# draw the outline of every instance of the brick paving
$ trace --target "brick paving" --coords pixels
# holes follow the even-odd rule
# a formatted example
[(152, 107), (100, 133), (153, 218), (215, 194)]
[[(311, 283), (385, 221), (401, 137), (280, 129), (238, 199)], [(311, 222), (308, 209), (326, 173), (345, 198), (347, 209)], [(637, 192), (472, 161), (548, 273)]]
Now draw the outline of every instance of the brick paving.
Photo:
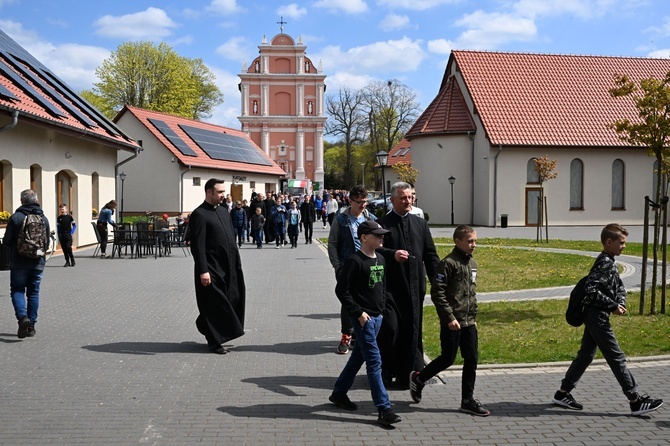
[[(348, 357), (334, 354), (339, 336), (339, 305), (333, 293), (335, 280), (323, 246), (299, 244), (298, 249), (243, 246), (241, 252), (248, 291), (245, 336), (230, 344), (232, 351), (224, 356), (208, 354), (204, 340), (195, 327), (196, 308), (193, 290), (193, 261), (177, 249), (170, 258), (92, 260), (92, 249), (78, 251), (76, 268), (62, 268), (63, 258), (55, 255), (46, 268), (36, 337), (20, 340), (15, 336), (17, 327), (8, 293), (10, 273), (0, 270), (0, 297), (4, 302), (0, 318), (0, 445), (152, 444), (161, 445), (202, 444), (231, 445), (337, 445), (342, 444), (397, 445), (487, 444), (492, 445), (666, 445), (670, 423), (667, 407), (642, 418), (629, 417), (626, 402), (607, 366), (593, 365), (574, 394), (586, 406), (583, 412), (567, 412), (548, 403), (565, 370), (566, 364), (550, 365), (481, 367), (476, 394), (493, 413), (489, 418), (478, 418), (457, 412), (461, 372), (456, 369), (445, 372), (440, 383), (426, 387), (422, 404), (412, 404), (407, 391), (390, 390), (391, 399), (403, 420), (395, 429), (383, 429), (375, 424), (376, 415), (362, 371), (349, 396), (360, 405), (357, 412), (343, 412), (326, 401), (336, 378)], [(667, 374), (670, 358), (630, 361), (641, 389), (657, 397), (670, 396)], [(314, 236), (325, 237), (327, 232), (317, 226)]]

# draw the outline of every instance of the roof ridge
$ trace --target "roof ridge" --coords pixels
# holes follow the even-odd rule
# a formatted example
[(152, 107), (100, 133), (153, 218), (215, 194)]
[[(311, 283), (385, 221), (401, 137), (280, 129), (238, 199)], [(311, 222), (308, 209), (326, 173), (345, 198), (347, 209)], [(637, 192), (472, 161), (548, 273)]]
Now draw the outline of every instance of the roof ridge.
[(519, 52), (487, 50), (462, 50), (454, 49), (451, 53), (470, 53), (489, 54), (512, 55), (544, 56), (553, 57), (595, 58), (608, 59), (642, 60), (668, 60), (670, 57), (654, 57), (642, 56), (608, 55), (586, 54), (562, 53), (550, 53), (525, 51)]

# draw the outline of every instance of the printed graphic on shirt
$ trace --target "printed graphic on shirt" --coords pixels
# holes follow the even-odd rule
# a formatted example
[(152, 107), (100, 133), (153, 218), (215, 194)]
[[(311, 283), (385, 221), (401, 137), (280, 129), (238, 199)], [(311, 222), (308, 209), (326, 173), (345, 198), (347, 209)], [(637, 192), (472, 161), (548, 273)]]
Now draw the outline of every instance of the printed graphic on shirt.
[(383, 282), (384, 272), (384, 265), (373, 265), (375, 266), (370, 266), (370, 270), (369, 287), (372, 288), (378, 283)]
[(477, 271), (477, 269), (476, 268), (472, 268), (471, 273), (471, 281), (472, 283), (476, 283)]
[(435, 281), (438, 283), (443, 283), (445, 280), (445, 275), (441, 273), (438, 273), (435, 277)]

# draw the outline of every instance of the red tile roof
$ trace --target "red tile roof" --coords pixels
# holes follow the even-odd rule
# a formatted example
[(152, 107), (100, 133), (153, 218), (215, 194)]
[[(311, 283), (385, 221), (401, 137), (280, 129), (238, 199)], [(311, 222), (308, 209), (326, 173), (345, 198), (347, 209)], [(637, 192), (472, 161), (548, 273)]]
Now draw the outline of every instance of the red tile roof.
[[(130, 113), (156, 137), (172, 154), (180, 163), (186, 166), (227, 170), (254, 173), (276, 175), (285, 175), (284, 171), (243, 132), (238, 130), (203, 122), (179, 117), (167, 114), (134, 107), (126, 105), (116, 118), (117, 123), (123, 114)], [(208, 155), (180, 128), (179, 124), (212, 131), (224, 133), (245, 139), (256, 148), (261, 156), (268, 161), (269, 165), (263, 165), (213, 159)], [(148, 120), (149, 118), (163, 121), (197, 156), (191, 156), (185, 155), (180, 151)]]
[(440, 90), (437, 96), (428, 107), (408, 132), (406, 136), (408, 137), (431, 134), (466, 133), (475, 131), (476, 127), (469, 111), (461, 90), (458, 83), (452, 76)]
[[(634, 82), (651, 77), (662, 79), (670, 70), (670, 59), (512, 53), (472, 51), (453, 51), (448, 63), (440, 93), (434, 102), (442, 99), (444, 108), (452, 103), (446, 100), (446, 92), (454, 86), (455, 80), (451, 73), (459, 71), (486, 133), (492, 145), (550, 146), (627, 146), (608, 125), (619, 119), (639, 119), (631, 98), (613, 98), (609, 93), (617, 74), (627, 74)], [(425, 130), (414, 130), (414, 134), (424, 134), (432, 128), (440, 127), (438, 122)]]
[(135, 150), (140, 146), (125, 134), (113, 123), (79, 96), (53, 73), (7, 35), (0, 30), (0, 109), (8, 112), (19, 111), (19, 122), (26, 118), (50, 127), (55, 127), (63, 131), (73, 132), (83, 137), (91, 139), (126, 150)]
[(395, 145), (393, 149), (389, 153), (387, 164), (387, 167), (389, 167), (399, 163), (412, 164), (411, 147), (411, 143), (407, 139), (403, 139)]

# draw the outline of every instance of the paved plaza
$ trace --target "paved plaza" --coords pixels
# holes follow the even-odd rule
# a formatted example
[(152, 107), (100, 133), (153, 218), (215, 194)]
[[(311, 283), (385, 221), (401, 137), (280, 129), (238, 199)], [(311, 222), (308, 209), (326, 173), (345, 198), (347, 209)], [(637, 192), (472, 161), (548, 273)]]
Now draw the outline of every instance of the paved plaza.
[[(78, 250), (76, 268), (63, 268), (63, 256), (54, 256), (46, 266), (36, 338), (17, 339), (17, 326), (9, 296), (9, 271), (0, 271), (0, 377), (0, 445), (112, 445), (133, 444), (178, 445), (446, 445), (667, 445), (670, 434), (670, 407), (664, 407), (648, 416), (630, 417), (626, 401), (609, 369), (601, 364), (590, 367), (574, 395), (586, 408), (579, 413), (551, 406), (550, 400), (566, 369), (567, 364), (480, 367), (476, 395), (493, 414), (485, 419), (459, 413), (460, 373), (458, 367), (441, 375), (441, 382), (425, 387), (422, 404), (413, 404), (407, 391), (390, 390), (390, 398), (403, 421), (392, 430), (379, 427), (363, 370), (349, 395), (359, 406), (358, 412), (344, 412), (327, 401), (335, 380), (348, 358), (334, 353), (339, 339), (339, 304), (334, 294), (335, 278), (323, 245), (300, 242), (297, 249), (243, 245), (241, 253), (247, 288), (245, 336), (227, 345), (233, 350), (225, 355), (210, 354), (195, 326), (196, 310), (193, 282), (193, 261), (178, 249), (168, 258), (91, 259), (93, 249)], [(641, 391), (668, 400), (670, 396), (669, 357), (630, 361)], [(550, 228), (550, 238), (598, 239), (600, 228)], [(532, 228), (478, 229), (479, 238), (494, 236), (535, 238)], [(434, 229), (436, 235), (451, 236), (452, 228)], [(328, 233), (317, 224), (314, 237), (326, 237)], [(641, 231), (633, 230), (630, 241), (641, 241)]]

